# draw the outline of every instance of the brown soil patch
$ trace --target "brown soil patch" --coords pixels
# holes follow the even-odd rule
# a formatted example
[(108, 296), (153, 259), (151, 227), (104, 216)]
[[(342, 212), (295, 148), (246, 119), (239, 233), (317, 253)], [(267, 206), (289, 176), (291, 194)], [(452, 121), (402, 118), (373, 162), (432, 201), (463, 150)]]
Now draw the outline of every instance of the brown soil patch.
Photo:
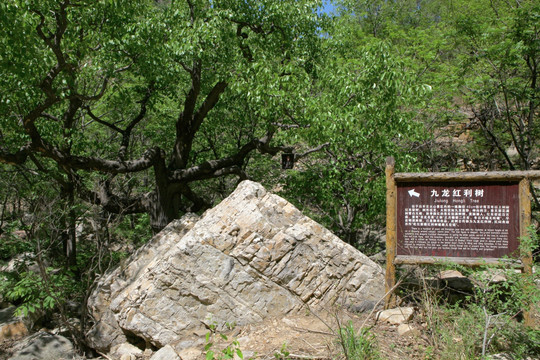
[[(350, 321), (357, 332), (362, 326), (367, 327), (374, 336), (376, 345), (384, 359), (422, 359), (429, 341), (421, 335), (400, 336), (397, 331), (397, 325), (392, 325), (385, 322), (375, 322), (373, 313), (368, 319), (368, 314), (355, 314), (341, 310), (331, 313), (327, 313), (316, 316), (311, 313), (300, 315), (288, 316), (281, 319), (272, 319), (259, 324), (240, 327), (226, 334), (230, 343), (233, 339), (237, 340), (245, 358), (253, 357), (257, 359), (274, 359), (285, 358), (285, 353), (289, 359), (333, 359), (342, 358), (343, 352), (340, 346), (338, 328), (346, 326)], [(213, 348), (214, 351), (221, 349), (230, 344), (220, 340)], [(418, 329), (423, 328), (421, 324), (417, 322), (412, 325)]]

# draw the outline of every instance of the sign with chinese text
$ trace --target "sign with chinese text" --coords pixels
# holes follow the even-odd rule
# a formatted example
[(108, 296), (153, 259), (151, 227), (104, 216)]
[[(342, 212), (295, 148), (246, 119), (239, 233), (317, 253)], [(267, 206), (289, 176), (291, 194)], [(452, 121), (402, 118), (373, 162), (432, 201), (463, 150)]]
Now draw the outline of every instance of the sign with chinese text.
[(419, 186), (408, 183), (397, 183), (397, 255), (447, 257), (501, 258), (514, 255), (518, 247), (519, 227), (519, 183), (491, 183), (487, 182), (459, 183), (441, 183), (423, 183)]

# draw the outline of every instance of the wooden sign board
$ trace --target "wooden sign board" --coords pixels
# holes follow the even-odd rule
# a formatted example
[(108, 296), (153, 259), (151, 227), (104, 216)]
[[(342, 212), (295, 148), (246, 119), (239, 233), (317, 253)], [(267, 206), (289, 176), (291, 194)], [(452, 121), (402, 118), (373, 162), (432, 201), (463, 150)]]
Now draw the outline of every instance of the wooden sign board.
[(489, 258), (518, 257), (520, 229), (519, 210), (519, 182), (481, 182), (431, 183), (413, 184), (397, 182), (397, 256), (416, 256), (466, 258)]
[[(540, 170), (524, 171), (461, 173), (394, 173), (394, 159), (388, 157), (386, 167), (386, 210), (387, 214), (386, 239), (386, 289), (385, 304), (386, 308), (395, 306), (395, 297), (393, 291), (397, 285), (395, 268), (396, 264), (429, 264), (451, 262), (472, 266), (486, 264), (508, 265), (508, 259), (527, 273), (532, 274), (532, 253), (519, 253), (519, 238), (526, 236), (531, 217), (530, 188), (530, 180), (540, 179)], [(530, 320), (529, 312), (525, 312), (526, 323)]]

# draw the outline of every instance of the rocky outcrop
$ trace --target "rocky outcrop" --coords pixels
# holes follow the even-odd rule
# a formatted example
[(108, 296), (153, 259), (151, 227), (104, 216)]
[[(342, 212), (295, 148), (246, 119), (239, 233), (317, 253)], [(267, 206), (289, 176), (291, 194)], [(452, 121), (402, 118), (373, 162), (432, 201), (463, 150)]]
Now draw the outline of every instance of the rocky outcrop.
[(9, 360), (33, 360), (38, 359), (49, 360), (72, 360), (77, 358), (73, 344), (66, 338), (59, 335), (55, 335), (45, 332), (39, 332), (24, 339), (17, 347), (20, 348)]
[(197, 221), (192, 215), (172, 223), (120, 267), (101, 280), (89, 302), (89, 310), (97, 322), (88, 334), (89, 343), (102, 352), (113, 346), (134, 337), (158, 347), (170, 345), (177, 351), (197, 345), (203, 341), (208, 327), (233, 323), (240, 326), (311, 309), (312, 311), (335, 304), (348, 306), (380, 300), (384, 293), (384, 276), (381, 268), (360, 252), (340, 240), (329, 231), (307, 217), (285, 200), (268, 192), (258, 183), (243, 181), (237, 190), (220, 204), (207, 212)]

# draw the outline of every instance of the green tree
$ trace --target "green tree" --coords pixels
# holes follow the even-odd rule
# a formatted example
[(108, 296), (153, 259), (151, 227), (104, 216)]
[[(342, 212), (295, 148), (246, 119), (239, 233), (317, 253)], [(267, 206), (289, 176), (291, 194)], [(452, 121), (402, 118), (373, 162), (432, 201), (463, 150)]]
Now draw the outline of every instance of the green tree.
[[(422, 159), (425, 166), (434, 170), (494, 170), (507, 169), (525, 170), (538, 168), (539, 144), (538, 105), (539, 101), (538, 64), (540, 57), (538, 37), (539, 5), (534, 1), (522, 1), (514, 3), (503, 1), (458, 1), (436, 0), (400, 1), (344, 1), (340, 2), (342, 8), (353, 11), (365, 43), (370, 42), (372, 38), (384, 39), (392, 45), (392, 53), (400, 59), (408, 70), (421, 83), (429, 84), (432, 88), (431, 99), (419, 113), (426, 125), (433, 133), (432, 141), (423, 146)], [(460, 141), (448, 141), (459, 137)]]
[(453, 19), (448, 21), (453, 25), (455, 47), (459, 50), (457, 58), (462, 70), (456, 74), (460, 78), (461, 92), (471, 113), (471, 125), (478, 128), (483, 134), (487, 160), (490, 168), (503, 168), (528, 170), (537, 167), (540, 129), (538, 122), (538, 109), (540, 98), (540, 85), (538, 81), (540, 57), (539, 29), (540, 7), (536, 1), (527, 1), (511, 4), (501, 1), (484, 1), (486, 2), (464, 3), (452, 10)]
[[(0, 86), (3, 93), (0, 102), (0, 161), (15, 166), (26, 166), (33, 171), (45, 173), (56, 183), (69, 209), (77, 196), (112, 213), (148, 213), (155, 232), (184, 212), (201, 210), (211, 205), (212, 198), (200, 183), (231, 175), (244, 179), (247, 160), (254, 151), (273, 155), (290, 147), (273, 143), (275, 133), (294, 118), (304, 122), (303, 103), (309, 88), (312, 64), (320, 39), (317, 34), (319, 19), (314, 10), (321, 4), (314, 0), (287, 2), (260, 0), (247, 2), (227, 0), (148, 1), (27, 1), (11, 0), (0, 4), (1, 37)], [(74, 230), (73, 216), (68, 214), (70, 231)], [(75, 245), (73, 232), (70, 244)]]
[[(291, 172), (286, 190), (295, 197), (298, 204), (303, 205), (333, 230), (344, 240), (358, 247), (364, 241), (358, 231), (367, 224), (384, 224), (385, 185), (384, 178), (385, 160), (387, 156), (395, 156), (401, 170), (414, 170), (416, 159), (415, 148), (423, 136), (423, 124), (416, 122), (414, 109), (428, 89), (419, 84), (410, 75), (402, 62), (394, 55), (388, 42), (378, 39), (365, 39), (354, 18), (343, 14), (335, 23), (324, 44), (325, 56), (317, 73), (311, 107), (314, 120), (302, 133), (312, 147), (321, 142), (330, 144), (319, 155), (311, 157), (298, 166), (299, 170)], [(375, 250), (366, 248), (377, 244), (362, 244), (363, 251)]]

